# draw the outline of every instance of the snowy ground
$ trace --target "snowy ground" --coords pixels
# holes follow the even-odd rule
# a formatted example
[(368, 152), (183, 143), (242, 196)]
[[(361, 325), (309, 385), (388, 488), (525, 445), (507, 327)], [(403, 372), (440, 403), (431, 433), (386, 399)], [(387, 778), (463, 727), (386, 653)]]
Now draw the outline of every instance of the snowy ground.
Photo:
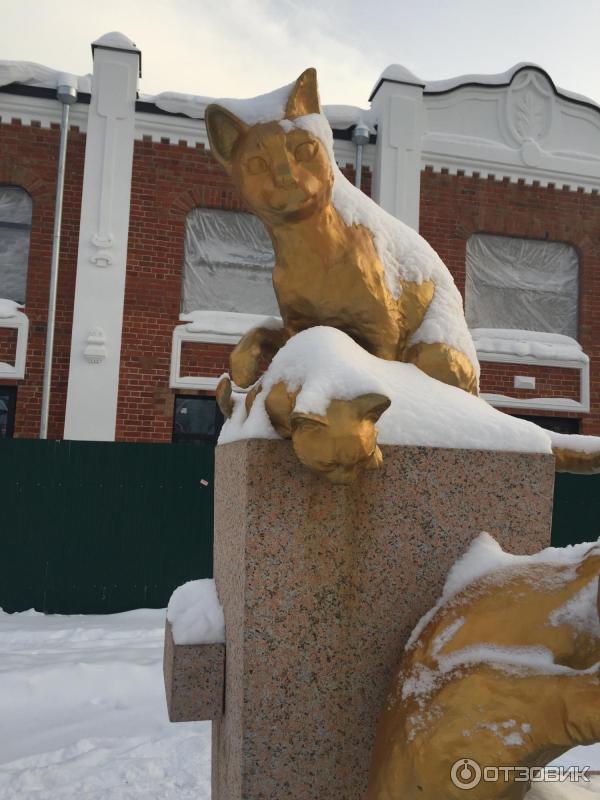
[[(162, 650), (165, 610), (139, 610), (111, 616), (46, 616), (33, 612), (11, 615), (0, 613), (0, 800), (210, 800), (210, 725), (206, 723), (168, 723), (162, 683)], [(600, 797), (600, 781), (593, 784), (580, 784), (570, 787), (551, 785), (531, 791), (529, 800), (589, 800)], [(577, 757), (568, 763), (588, 764), (592, 759), (595, 770), (600, 768), (600, 748), (578, 750)]]
[(111, 616), (46, 616), (33, 612), (11, 615), (0, 613), (0, 800), (172, 800), (204, 800), (210, 798), (210, 723), (168, 723), (162, 680), (162, 650), (165, 610), (139, 610)]

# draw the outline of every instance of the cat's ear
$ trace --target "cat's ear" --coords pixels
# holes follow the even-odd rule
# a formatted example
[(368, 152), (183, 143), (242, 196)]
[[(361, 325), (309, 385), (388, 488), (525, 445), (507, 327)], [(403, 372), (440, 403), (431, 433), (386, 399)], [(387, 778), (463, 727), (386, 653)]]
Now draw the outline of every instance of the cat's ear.
[(248, 130), (248, 126), (231, 112), (217, 104), (209, 104), (205, 110), (205, 121), (211, 152), (230, 174), (232, 169), (232, 154), (235, 146), (240, 137)]
[(390, 406), (391, 402), (389, 398), (381, 394), (373, 393), (369, 393), (357, 397), (349, 401), (353, 408), (359, 419), (365, 419), (376, 422), (386, 409)]
[(312, 430), (321, 429), (329, 426), (329, 421), (324, 417), (311, 413), (297, 412), (293, 412), (290, 417), (291, 427), (292, 432), (300, 430)]
[(317, 74), (315, 68), (308, 68), (298, 78), (290, 94), (287, 102), (285, 118), (292, 119), (314, 113), (316, 114), (320, 113), (320, 107), (317, 83)]

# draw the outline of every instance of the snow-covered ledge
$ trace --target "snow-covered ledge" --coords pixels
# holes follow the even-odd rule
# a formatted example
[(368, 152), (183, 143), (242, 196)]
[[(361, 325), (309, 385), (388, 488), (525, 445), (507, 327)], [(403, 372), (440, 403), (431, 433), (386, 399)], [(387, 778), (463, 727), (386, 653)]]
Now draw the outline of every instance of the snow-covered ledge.
[(217, 378), (206, 376), (181, 376), (181, 356), (183, 342), (235, 345), (246, 332), (257, 327), (281, 327), (281, 319), (277, 317), (230, 312), (214, 311), (195, 311), (180, 315), (180, 320), (185, 323), (176, 327), (173, 332), (170, 377), (170, 388), (180, 388), (214, 390), (218, 382)]
[(0, 328), (9, 328), (17, 330), (17, 339), (14, 365), (9, 364), (4, 362), (0, 362), (0, 378), (5, 379), (10, 378), (19, 380), (25, 377), (26, 354), (27, 350), (29, 323), (28, 317), (18, 309), (23, 307), (11, 300), (4, 299), (0, 299)]
[(590, 409), (589, 358), (583, 351), (580, 344), (570, 337), (558, 334), (519, 330), (478, 328), (471, 331), (479, 360), (483, 362), (491, 362), (574, 369), (579, 371), (580, 379), (580, 395), (579, 400), (568, 398), (546, 397), (516, 398), (503, 395), (483, 393), (482, 397), (495, 407), (505, 407), (525, 409), (588, 413)]

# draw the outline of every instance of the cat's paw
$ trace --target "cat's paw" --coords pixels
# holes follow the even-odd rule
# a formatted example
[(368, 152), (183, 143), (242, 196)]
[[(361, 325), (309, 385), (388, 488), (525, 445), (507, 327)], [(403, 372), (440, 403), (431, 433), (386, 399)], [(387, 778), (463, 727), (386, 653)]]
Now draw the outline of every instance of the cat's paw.
[(232, 384), (229, 375), (223, 375), (219, 381), (216, 390), (216, 400), (220, 410), (225, 418), (229, 419), (232, 415), (234, 407), (232, 393)]

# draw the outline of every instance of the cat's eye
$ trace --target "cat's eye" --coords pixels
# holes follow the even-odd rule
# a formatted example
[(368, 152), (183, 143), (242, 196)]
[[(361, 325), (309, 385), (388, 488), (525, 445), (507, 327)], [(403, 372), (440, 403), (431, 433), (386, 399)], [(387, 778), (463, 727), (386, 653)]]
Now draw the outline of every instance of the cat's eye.
[(256, 156), (247, 160), (245, 165), (247, 170), (250, 174), (256, 175), (265, 172), (268, 168), (267, 163), (262, 157)]
[(297, 161), (308, 161), (312, 160), (315, 156), (318, 148), (318, 143), (314, 142), (307, 141), (297, 146), (295, 150), (295, 157)]

